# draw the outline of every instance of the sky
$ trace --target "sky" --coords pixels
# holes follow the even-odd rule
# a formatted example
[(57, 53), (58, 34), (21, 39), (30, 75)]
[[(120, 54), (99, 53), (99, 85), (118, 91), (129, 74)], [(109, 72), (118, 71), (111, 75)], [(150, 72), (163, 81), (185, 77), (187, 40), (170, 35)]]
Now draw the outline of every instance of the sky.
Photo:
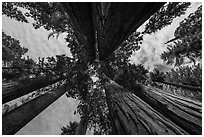
[[(64, 39), (64, 35), (60, 35), (58, 39), (51, 37), (48, 41), (48, 36), (50, 32), (48, 32), (42, 28), (36, 30), (33, 28), (31, 23), (25, 24), (27, 23), (21, 23), (6, 17), (2, 15), (2, 28), (6, 34), (8, 34), (15, 38), (19, 40), (22, 47), (28, 48), (28, 54), (32, 58), (37, 61), (38, 57), (42, 57), (53, 56), (61, 54), (66, 54), (67, 56), (71, 56), (70, 52)], [(76, 109), (78, 103), (75, 99), (68, 98), (64, 95), (61, 97), (36, 117), (24, 127), (16, 134), (21, 135), (25, 134), (35, 135), (33, 134), (43, 135), (47, 134), (51, 135), (55, 135), (60, 133), (60, 127), (67, 125), (71, 121), (79, 121), (79, 115), (74, 115), (73, 113)], [(190, 13), (196, 10), (201, 3), (193, 3), (190, 8), (185, 15), (175, 19), (172, 24), (158, 32), (153, 34), (144, 36), (144, 40), (139, 51), (137, 51), (132, 55), (131, 59), (131, 63), (139, 64), (143, 64), (147, 69), (151, 70), (155, 67), (162, 71), (167, 71), (173, 67), (167, 65), (160, 59), (160, 55), (167, 47), (163, 44), (173, 37), (174, 31), (178, 26), (180, 21), (187, 17)], [(144, 25), (143, 24), (138, 30), (144, 30)]]
[[(51, 37), (48, 41), (48, 36), (50, 32), (47, 32), (45, 29), (41, 28), (36, 30), (33, 28), (31, 23), (25, 24), (27, 23), (24, 23), (18, 22), (5, 16), (2, 16), (2, 28), (5, 33), (19, 40), (22, 47), (24, 47), (28, 48), (28, 50), (27, 55), (28, 55), (36, 61), (38, 60), (38, 57), (42, 57), (53, 56), (61, 54), (66, 54), (67, 56), (71, 56), (71, 54), (63, 37), (66, 35), (60, 35), (58, 39)], [(69, 122), (70, 121), (79, 121), (79, 115), (75, 115), (73, 114), (79, 102), (75, 100), (70, 98), (68, 98), (64, 95), (57, 100), (25, 126), (16, 134), (21, 135), (29, 135), (27, 134), (34, 135), (36, 134), (41, 135), (47, 135), (47, 134), (51, 135), (60, 134), (60, 129), (62, 126), (66, 126)]]
[[(166, 65), (160, 57), (161, 53), (166, 50), (167, 45), (163, 44), (174, 37), (174, 32), (179, 25), (179, 24), (183, 19), (188, 17), (188, 15), (196, 10), (201, 4), (202, 3), (194, 2), (186, 12), (186, 14), (174, 19), (171, 25), (168, 26), (157, 32), (150, 35), (146, 35), (142, 38), (144, 39), (140, 49), (134, 53), (130, 59), (131, 61), (131, 63), (139, 64), (143, 64), (145, 68), (146, 68), (151, 71), (155, 68), (157, 68), (161, 71), (166, 71), (170, 70), (173, 66), (169, 65)], [(143, 31), (145, 22), (138, 30), (139, 31)]]

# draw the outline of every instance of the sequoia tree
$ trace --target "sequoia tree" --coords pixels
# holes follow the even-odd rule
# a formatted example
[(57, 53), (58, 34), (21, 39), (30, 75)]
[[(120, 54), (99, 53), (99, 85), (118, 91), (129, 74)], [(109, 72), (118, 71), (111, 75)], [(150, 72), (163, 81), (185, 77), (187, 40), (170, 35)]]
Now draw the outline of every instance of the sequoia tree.
[[(158, 31), (165, 26), (170, 24), (174, 18), (184, 14), (190, 3), (170, 3), (161, 8), (157, 13), (152, 16), (147, 24), (144, 32), (140, 32), (134, 31), (132, 35), (127, 28), (131, 29), (131, 23), (126, 25), (116, 22), (117, 27), (126, 28), (127, 36), (122, 35), (120, 40), (114, 43), (121, 44), (114, 47), (120, 47), (114, 51), (108, 51), (112, 53), (107, 58), (101, 57), (104, 60), (100, 61), (99, 43), (103, 41), (105, 37), (110, 40), (115, 35), (107, 36), (111, 34), (104, 36), (104, 32), (112, 28), (106, 28), (106, 21), (109, 13), (103, 12), (110, 8), (109, 3), (93, 4), (84, 3), (80, 4), (53, 3), (3, 3), (3, 14), (19, 21), (27, 22), (25, 17), (30, 17), (34, 19), (33, 25), (35, 29), (42, 27), (53, 32), (47, 37), (57, 34), (57, 38), (61, 32), (68, 34), (65, 38), (73, 58), (58, 55), (56, 60), (50, 57), (47, 63), (41, 60), (41, 71), (43, 75), (52, 79), (53, 75), (57, 77), (66, 76), (63, 90), (58, 97), (67, 91), (66, 95), (79, 100), (79, 104), (76, 112), (80, 114), (81, 120), (76, 130), (76, 134), (85, 134), (88, 127), (95, 132), (93, 134), (201, 134), (201, 105), (188, 100), (160, 92), (156, 89), (149, 87), (148, 93), (144, 88), (148, 84), (147, 75), (148, 71), (141, 65), (134, 65), (129, 63), (129, 59), (133, 52), (137, 51), (141, 45), (143, 35)], [(110, 13), (112, 17), (121, 18), (113, 11), (125, 7), (121, 6), (116, 8), (111, 5), (113, 9)], [(4, 120), (5, 121), (18, 112), (17, 109), (6, 114)], [(14, 134), (20, 127), (16, 131), (8, 132), (12, 127), (6, 128), (3, 126), (5, 133)], [(25, 14), (18, 10), (18, 7), (24, 8), (28, 10)], [(25, 104), (20, 108), (25, 108), (26, 112), (30, 109)], [(100, 18), (94, 18), (97, 14), (101, 14)], [(124, 11), (120, 11), (120, 16), (124, 15)], [(160, 3), (155, 9), (164, 4)], [(124, 20), (123, 24), (128, 18), (127, 15)], [(50, 102), (55, 101), (50, 98)], [(50, 105), (45, 103), (45, 107)], [(150, 10), (152, 15), (153, 10)], [(35, 102), (38, 98), (32, 101)], [(82, 10), (87, 8), (89, 10)], [(129, 9), (127, 11), (132, 12)]]
[(174, 38), (175, 37), (172, 41), (167, 42), (170, 43), (174, 42), (172, 43), (174, 44), (168, 44), (167, 51), (165, 51), (161, 54), (161, 58), (168, 64), (172, 64), (175, 63), (175, 66), (179, 66), (180, 65), (187, 59), (195, 63), (199, 61), (202, 57), (201, 53), (202, 49), (202, 6), (199, 6), (197, 10), (193, 13), (192, 13), (185, 19), (181, 22), (179, 26), (176, 30), (174, 34)]

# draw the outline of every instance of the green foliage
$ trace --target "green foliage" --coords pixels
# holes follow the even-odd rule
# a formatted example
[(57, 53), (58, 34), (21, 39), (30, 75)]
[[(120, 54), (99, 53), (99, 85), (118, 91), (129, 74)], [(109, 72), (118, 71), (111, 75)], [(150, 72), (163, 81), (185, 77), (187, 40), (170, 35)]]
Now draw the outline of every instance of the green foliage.
[(151, 80), (155, 80), (164, 81), (165, 77), (165, 73), (158, 70), (159, 69), (154, 68), (154, 70), (148, 74), (150, 74), (150, 76)]
[(181, 21), (179, 26), (176, 30), (174, 34), (175, 37), (185, 37), (187, 35), (192, 34), (196, 35), (197, 33), (202, 31), (202, 6), (203, 5), (199, 6), (197, 10), (193, 13), (192, 13), (187, 17), (189, 18), (185, 18), (182, 22)]
[(119, 67), (123, 67), (123, 66), (127, 65), (130, 60), (129, 59), (134, 52), (140, 49), (140, 45), (142, 44), (143, 39), (143, 35), (139, 32), (134, 32), (133, 34), (129, 36), (127, 40), (124, 41), (118, 49), (107, 58), (106, 62), (109, 63), (110, 63)]
[(108, 110), (105, 99), (105, 93), (100, 81), (100, 80), (93, 82), (93, 79), (89, 76), (94, 76), (92, 71), (96, 71), (92, 69), (95, 67), (91, 67), (87, 69), (81, 66), (84, 64), (79, 65), (79, 63), (76, 67), (74, 77), (71, 78), (73, 79), (69, 79), (71, 84), (70, 85), (69, 91), (66, 92), (67, 97), (71, 97), (79, 100), (80, 101), (76, 112), (80, 114), (81, 117), (85, 116), (88, 117), (89, 121), (88, 127), (94, 131), (94, 134), (108, 134), (110, 131), (110, 124), (108, 118), (107, 119)]
[(17, 5), (15, 4), (17, 3), (11, 2), (2, 2), (2, 15), (6, 15), (6, 16), (21, 22), (29, 23), (28, 22), (25, 16), (22, 12), (23, 11), (19, 10)]
[(202, 6), (200, 6), (195, 13), (190, 14), (188, 17), (181, 22), (179, 27), (176, 30), (174, 34), (174, 35), (176, 39), (173, 44), (168, 45), (167, 50), (168, 51), (164, 51), (161, 55), (161, 59), (163, 59), (168, 64), (173, 64), (175, 61), (175, 66), (179, 66), (180, 65), (183, 63), (185, 59), (189, 59), (189, 60), (194, 62), (195, 63), (197, 59), (201, 59), (202, 57)]
[(137, 81), (141, 83), (146, 84), (148, 70), (146, 70), (142, 64), (137, 65), (133, 64), (129, 64), (129, 65), (122, 69), (118, 71), (117, 75), (115, 75), (115, 81), (121, 85), (122, 85), (127, 88), (131, 88), (132, 84), (132, 83)]
[(100, 67), (104, 69), (100, 71), (103, 71), (109, 78), (114, 79), (115, 76), (119, 71), (120, 70), (124, 69), (127, 66), (129, 66), (129, 60), (132, 54), (136, 51), (140, 49), (140, 45), (142, 44), (143, 39), (143, 35), (139, 32), (134, 32), (133, 34), (129, 36), (127, 40), (123, 42), (121, 46), (113, 53), (102, 63), (103, 65), (104, 66)]
[(42, 68), (44, 73), (46, 74), (44, 75), (63, 75), (63, 74), (68, 72), (70, 69), (70, 68), (73, 64), (73, 59), (69, 57), (68, 57), (64, 54), (60, 55), (56, 55), (55, 59), (54, 57), (49, 57), (45, 58), (47, 59), (47, 62), (44, 62), (44, 60), (42, 60), (44, 65)]
[[(152, 82), (148, 83), (155, 87), (160, 88), (166, 87), (165, 91), (169, 92), (170, 90), (174, 95), (176, 90), (176, 94), (187, 97), (193, 99), (197, 100), (201, 100), (202, 98), (202, 93), (199, 92), (195, 90), (195, 91), (191, 89), (191, 90), (184, 88), (182, 88), (167, 84), (163, 84), (166, 86), (163, 86), (162, 81), (174, 84), (179, 84), (188, 86), (201, 87), (202, 87), (202, 68), (201, 64), (196, 64), (198, 65), (191, 66), (187, 66), (179, 67), (175, 69), (171, 69), (171, 71), (165, 73), (158, 71), (160, 70), (155, 69), (151, 72), (149, 73), (151, 78)], [(158, 84), (158, 81), (161, 81), (161, 83), (159, 82)], [(154, 82), (155, 81), (157, 82)]]
[(63, 10), (63, 8), (60, 3), (54, 2), (16, 2), (15, 4), (22, 8), (29, 10), (25, 13), (26, 18), (27, 17), (31, 17), (35, 21), (33, 24), (34, 28), (37, 29), (43, 26), (45, 29), (49, 30), (53, 29), (54, 30), (60, 31), (64, 30), (63, 31), (69, 26), (66, 25), (70, 24), (67, 22), (67, 17)]
[(186, 66), (180, 67), (174, 70), (175, 69), (171, 69), (171, 71), (166, 73), (166, 79), (165, 77), (166, 81), (168, 81), (174, 83), (179, 83), (187, 85), (198, 86), (202, 87), (202, 68), (201, 64), (198, 64), (194, 66)]
[(163, 88), (163, 86), (159, 83), (155, 82), (155, 80), (161, 81), (165, 81), (164, 80), (166, 76), (165, 73), (158, 70), (159, 69), (153, 68), (155, 69), (151, 72), (149, 72), (149, 77), (151, 81), (147, 82), (152, 86), (153, 86), (157, 88)]
[(75, 135), (78, 125), (78, 123), (74, 121), (75, 122), (69, 122), (69, 123), (66, 127), (62, 127), (61, 130), (60, 136), (61, 135)]
[(28, 50), (29, 49), (20, 46), (20, 42), (17, 40), (6, 34), (2, 31), (2, 55), (3, 53), (2, 57), (2, 60), (8, 62), (14, 61), (12, 62), (14, 62), (21, 59), (21, 58)]
[(171, 24), (174, 18), (178, 17), (184, 14), (185, 14), (185, 12), (190, 5), (192, 3), (188, 2), (170, 2), (166, 4), (161, 8), (161, 9), (151, 16), (148, 22), (145, 27), (144, 33), (145, 33), (149, 34), (154, 33), (160, 30), (166, 26)]
[(3, 79), (8, 79), (6, 80), (26, 77), (34, 71), (31, 70), (35, 64), (35, 62), (31, 59), (28, 56), (27, 59), (23, 58), (23, 56), (28, 50), (29, 49), (20, 46), (20, 42), (17, 40), (8, 35), (3, 32), (2, 33), (2, 53), (3, 67), (2, 76), (3, 74)]
[[(184, 85), (188, 85), (198, 87), (202, 87), (202, 68), (201, 64), (197, 64), (197, 65), (190, 66), (186, 66), (180, 67), (176, 69), (172, 69), (171, 71), (166, 73), (166, 76), (165, 81), (171, 82), (172, 83), (176, 83)], [(202, 93), (197, 91), (184, 89), (180, 89), (176, 87), (172, 87), (178, 91), (177, 93), (183, 96), (188, 97), (192, 99), (198, 100), (201, 101), (202, 99)], [(181, 94), (184, 93), (186, 94)]]
[(47, 61), (46, 62), (44, 58), (40, 59), (39, 57), (39, 61), (38, 63), (33, 60), (27, 56), (27, 58), (23, 57), (28, 50), (29, 49), (20, 46), (20, 42), (17, 40), (8, 35), (6, 35), (3, 31), (2, 34), (2, 59), (4, 64), (3, 65), (3, 78), (6, 78), (7, 80), (12, 79), (20, 79), (27, 78), (32, 75), (32, 77), (45, 76), (49, 75), (50, 76), (62, 75), (70, 70), (70, 68), (73, 64), (73, 59), (64, 55), (56, 55), (56, 57), (47, 57)]

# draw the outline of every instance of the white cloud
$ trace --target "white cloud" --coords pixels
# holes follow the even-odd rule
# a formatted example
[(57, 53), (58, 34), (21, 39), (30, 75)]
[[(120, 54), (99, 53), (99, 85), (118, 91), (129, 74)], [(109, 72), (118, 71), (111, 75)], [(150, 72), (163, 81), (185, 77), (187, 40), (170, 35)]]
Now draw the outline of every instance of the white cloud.
[[(201, 4), (202, 3), (192, 3), (192, 4), (188, 10), (187, 9), (186, 14), (173, 20), (173, 23), (170, 25), (157, 32), (150, 35), (145, 35), (144, 38), (142, 45), (140, 50), (135, 52), (130, 59), (131, 61), (131, 63), (139, 64), (143, 64), (147, 69), (152, 70), (155, 68), (162, 69), (162, 71), (166, 71), (170, 69), (172, 67), (167, 65), (160, 59), (161, 52), (162, 53), (165, 49), (166, 51), (166, 46), (167, 45), (163, 44), (174, 37), (174, 33), (179, 24), (184, 18), (188, 17), (188, 15), (196, 10)], [(139, 28), (140, 31), (144, 29), (144, 25)]]
[[(50, 32), (48, 32), (44, 29), (43, 28), (37, 29), (37, 30), (32, 27), (32, 24), (28, 23), (29, 24), (18, 22), (16, 21), (4, 16), (2, 16), (2, 28), (6, 34), (10, 35), (15, 38), (19, 40), (22, 47), (24, 47), (28, 48), (28, 50), (27, 55), (28, 55), (36, 61), (38, 60), (38, 57), (42, 57), (53, 56), (61, 54), (65, 54), (69, 56), (71, 56), (71, 54), (64, 39), (65, 35), (65, 34), (62, 35), (57, 39), (51, 37), (48, 41), (48, 36)], [(76, 108), (78, 104), (77, 102), (72, 99), (69, 99), (65, 96), (63, 96), (60, 98), (36, 117), (20, 130), (17, 134), (52, 134), (58, 134), (60, 133), (60, 129), (62, 126), (66, 126), (69, 122), (70, 121), (79, 121), (79, 117), (77, 114), (76, 117), (73, 113)]]
[(35, 60), (38, 60), (38, 57), (42, 57), (53, 56), (61, 54), (65, 54), (69, 56), (71, 56), (71, 54), (68, 47), (67, 48), (67, 44), (64, 39), (64, 36), (65, 38), (66, 34), (61, 34), (58, 39), (51, 37), (48, 41), (48, 36), (50, 32), (46, 31), (44, 28), (36, 29), (33, 28), (31, 23), (24, 23), (18, 22), (9, 18), (5, 16), (2, 16), (2, 27), (6, 34), (10, 35), (15, 38), (19, 40), (22, 47), (24, 47), (28, 48), (28, 50), (27, 55), (28, 55)]

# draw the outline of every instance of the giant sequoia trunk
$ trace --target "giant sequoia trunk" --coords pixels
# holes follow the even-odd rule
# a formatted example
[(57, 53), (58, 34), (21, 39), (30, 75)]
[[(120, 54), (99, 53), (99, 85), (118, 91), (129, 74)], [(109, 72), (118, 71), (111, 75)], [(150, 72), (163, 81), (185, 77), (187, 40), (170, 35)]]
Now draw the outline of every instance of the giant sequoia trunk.
[(12, 100), (27, 94), (31, 92), (41, 88), (57, 82), (59, 81), (68, 78), (65, 76), (54, 76), (52, 77), (41, 77), (29, 79), (26, 79), (18, 81), (5, 83), (2, 84), (2, 103), (5, 103)]
[(15, 109), (10, 111), (2, 116), (2, 134), (5, 135), (9, 135), (14, 134), (27, 124), (30, 121), (34, 118), (46, 108), (55, 101), (66, 92), (66, 85), (63, 85), (46, 93), (20, 106)]
[(148, 104), (153, 108), (162, 114), (167, 118), (169, 119), (181, 128), (183, 129), (190, 134), (202, 134), (202, 104), (198, 102), (182, 97), (173, 95), (169, 93), (165, 93), (165, 91), (156, 88), (150, 87), (134, 82), (133, 84), (132, 82), (132, 89), (130, 89), (133, 93)]
[(144, 135), (153, 134), (171, 134), (169, 135), (178, 134), (188, 134), (186, 131), (177, 125), (165, 116), (160, 113), (131, 92), (118, 85), (118, 84), (113, 81), (109, 79), (109, 81), (105, 85), (106, 98), (107, 100), (112, 127), (113, 134), (146, 134)]

